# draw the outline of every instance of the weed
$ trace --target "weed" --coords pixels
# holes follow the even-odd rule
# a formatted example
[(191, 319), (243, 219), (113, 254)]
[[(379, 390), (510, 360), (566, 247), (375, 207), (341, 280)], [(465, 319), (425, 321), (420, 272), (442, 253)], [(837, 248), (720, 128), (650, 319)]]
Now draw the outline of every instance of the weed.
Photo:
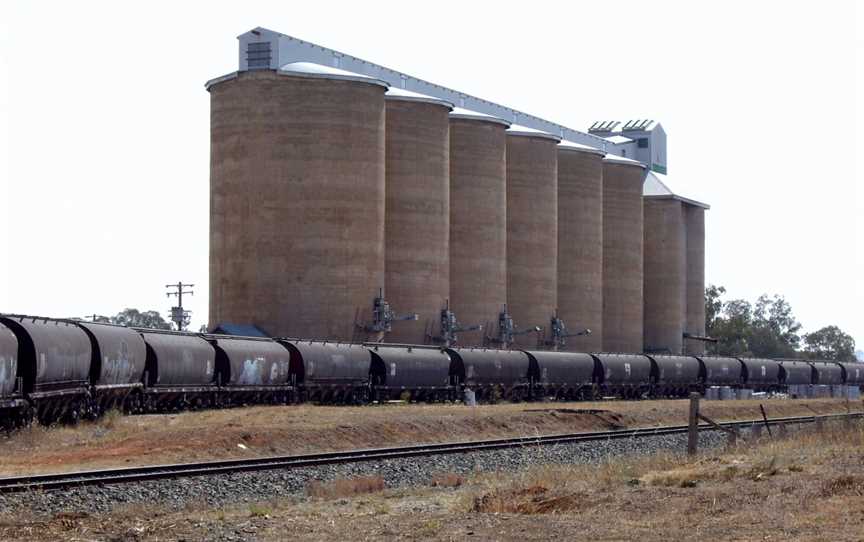
[(432, 477), (431, 482), (431, 486), (436, 487), (455, 488), (463, 485), (465, 481), (463, 476), (453, 473), (442, 473)]
[(272, 512), (270, 508), (264, 505), (260, 504), (254, 504), (250, 505), (249, 512), (249, 517), (261, 517), (268, 518)]
[(383, 491), (386, 486), (384, 479), (379, 476), (367, 476), (369, 477), (346, 478), (338, 479), (328, 482), (313, 481), (306, 488), (306, 492), (309, 497), (325, 499), (334, 499)]

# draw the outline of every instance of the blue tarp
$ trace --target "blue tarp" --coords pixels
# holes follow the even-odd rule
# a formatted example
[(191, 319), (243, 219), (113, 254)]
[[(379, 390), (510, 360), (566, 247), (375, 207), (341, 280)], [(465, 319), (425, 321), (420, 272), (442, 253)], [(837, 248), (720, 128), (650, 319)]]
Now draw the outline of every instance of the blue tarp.
[(251, 337), (269, 337), (266, 333), (256, 326), (251, 324), (237, 324), (222, 322), (210, 332), (214, 334)]

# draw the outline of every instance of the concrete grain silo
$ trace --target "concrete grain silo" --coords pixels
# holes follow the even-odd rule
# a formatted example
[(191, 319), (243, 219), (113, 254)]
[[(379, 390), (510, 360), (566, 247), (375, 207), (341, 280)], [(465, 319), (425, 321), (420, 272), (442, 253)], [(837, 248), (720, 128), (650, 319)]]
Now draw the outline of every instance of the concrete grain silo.
[[(687, 260), (686, 301), (686, 317), (685, 332), (698, 336), (704, 336), (706, 324), (705, 315), (705, 205), (684, 205), (687, 240), (686, 246)], [(704, 342), (689, 340), (684, 340), (685, 352), (689, 354), (704, 354)]]
[[(558, 144), (560, 137), (526, 127), (513, 125), (507, 132), (506, 144), (507, 200), (507, 290), (508, 309), (518, 331), (540, 326), (548, 336), (551, 319), (555, 311), (557, 300), (558, 203), (557, 199), (558, 187)], [(534, 333), (516, 335), (514, 347), (537, 348), (538, 335)]]
[(599, 352), (603, 349), (603, 181), (603, 151), (583, 145), (563, 141), (558, 147), (558, 300), (557, 305), (559, 316), (572, 334), (590, 328), (591, 334), (566, 338), (565, 351)]
[(371, 319), (371, 303), (384, 283), (385, 113), (384, 96), (387, 86), (383, 81), (319, 65), (299, 62), (282, 66), (280, 70), (260, 69), (240, 72), (211, 81), (207, 86), (211, 96), (211, 224), (210, 247), (210, 327), (226, 322), (256, 325), (270, 335), (352, 339), (356, 314), (363, 322)]
[(643, 347), (643, 222), (642, 189), (645, 168), (641, 163), (614, 155), (607, 155), (603, 161), (603, 350), (611, 352), (641, 352)]
[(674, 199), (655, 199), (645, 198), (644, 205), (644, 347), (646, 351), (681, 354), (683, 345), (683, 333), (686, 315), (687, 252), (687, 237), (684, 208), (681, 202)]
[(397, 313), (416, 313), (418, 320), (395, 322), (385, 340), (391, 342), (421, 344), (425, 342), (427, 329), (433, 335), (438, 333), (440, 312), (449, 296), (450, 168), (449, 113), (453, 106), (445, 101), (392, 87), (385, 96), (386, 116), (385, 296)]
[(647, 351), (696, 354), (704, 351), (703, 341), (684, 338), (685, 333), (699, 338), (705, 335), (704, 296), (704, 212), (708, 205), (683, 197), (672, 190), (666, 175), (650, 170), (646, 175), (643, 191), (644, 213), (644, 347)]
[[(494, 117), (457, 108), (450, 115), (450, 288), (451, 308), (462, 325), (495, 325), (499, 313), (507, 299), (507, 281), (506, 260), (507, 256), (506, 183), (506, 140), (505, 131), (509, 125), (507, 121)], [(459, 333), (459, 343), (466, 346), (482, 344), (485, 330)]]

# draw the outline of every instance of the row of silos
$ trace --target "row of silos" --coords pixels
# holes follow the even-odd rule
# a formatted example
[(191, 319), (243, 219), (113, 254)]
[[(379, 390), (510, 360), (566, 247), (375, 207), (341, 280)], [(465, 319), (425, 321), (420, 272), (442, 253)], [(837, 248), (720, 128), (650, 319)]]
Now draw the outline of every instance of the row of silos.
[[(519, 328), (547, 327), (555, 311), (573, 330), (592, 329), (592, 335), (567, 338), (567, 350), (642, 350), (642, 166), (630, 160), (604, 156), (598, 150), (559, 142), (559, 138), (484, 115), (452, 108), (445, 102), (392, 88), (375, 79), (305, 63), (293, 63), (278, 70), (244, 71), (211, 83), (211, 194), (210, 323), (250, 323), (273, 335), (350, 340), (373, 318), (371, 300), (380, 287), (397, 312), (417, 312), (417, 321), (396, 322), (386, 341), (424, 343), (437, 331), (439, 314), (447, 299), (462, 324), (483, 324), (484, 330), (460, 333), (460, 344), (480, 344), (493, 332), (505, 302)], [(537, 334), (517, 335), (518, 346), (537, 347)]]

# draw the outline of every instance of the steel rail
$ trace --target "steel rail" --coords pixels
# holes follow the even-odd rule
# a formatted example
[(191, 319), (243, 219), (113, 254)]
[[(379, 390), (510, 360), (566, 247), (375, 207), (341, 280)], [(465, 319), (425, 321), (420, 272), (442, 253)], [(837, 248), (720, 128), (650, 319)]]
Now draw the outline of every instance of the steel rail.
[[(159, 465), (34, 475), (0, 478), (0, 493), (9, 493), (37, 490), (47, 491), (94, 485), (116, 484), (155, 480), (269, 470), (300, 468), (324, 465), (475, 452), (480, 451), (535, 446), (638, 438), (686, 433), (688, 425), (678, 425), (605, 431), (547, 435), (486, 440), (365, 449), (311, 454)], [(858, 418), (864, 417), (864, 412), (791, 417), (767, 419), (770, 425), (809, 423), (824, 420)], [(718, 422), (721, 427), (766, 425), (763, 419)], [(708, 424), (698, 426), (700, 431), (718, 430)]]

